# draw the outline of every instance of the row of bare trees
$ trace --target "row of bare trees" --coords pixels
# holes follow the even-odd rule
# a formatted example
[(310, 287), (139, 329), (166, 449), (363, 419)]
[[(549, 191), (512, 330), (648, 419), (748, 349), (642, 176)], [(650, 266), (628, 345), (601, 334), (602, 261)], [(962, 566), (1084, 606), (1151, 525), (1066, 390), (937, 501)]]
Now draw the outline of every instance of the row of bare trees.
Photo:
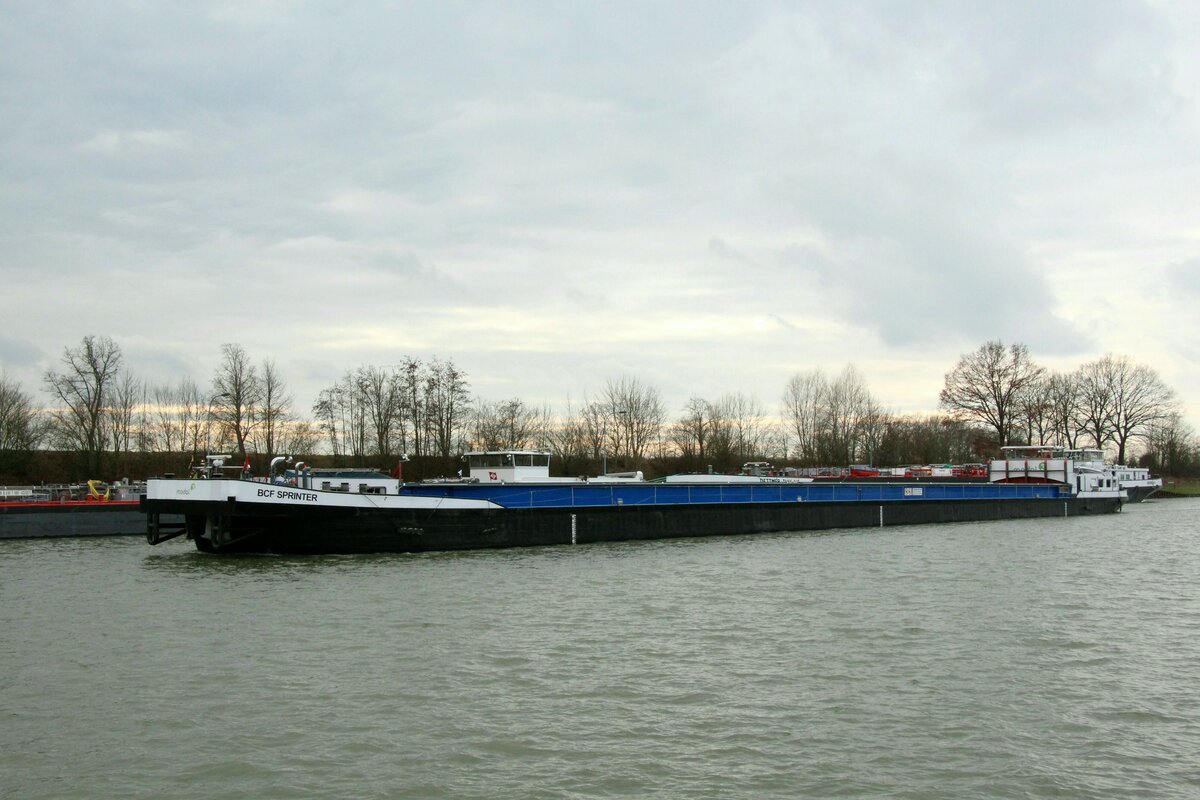
[(786, 385), (782, 403), (783, 415), (791, 440), (795, 445), (795, 457), (803, 465), (843, 465), (857, 462), (870, 463), (875, 462), (891, 419), (871, 393), (863, 377), (853, 365), (848, 365), (836, 377), (827, 377), (820, 369), (795, 374)]
[(336, 383), (320, 392), (312, 411), (333, 455), (360, 459), (365, 456), (379, 456), (389, 461), (398, 454), (451, 456), (461, 446), (471, 401), (467, 376), (450, 360), (425, 363), (409, 356), (398, 365), (382, 367), (368, 365), (349, 371)]
[(696, 397), (690, 398), (684, 406), (683, 413), (667, 430), (667, 441), (681, 457), (703, 463), (726, 464), (774, 456), (786, 451), (783, 432), (765, 413), (761, 404), (757, 399), (739, 392), (725, 394), (713, 400)]
[(127, 454), (153, 452), (185, 454), (193, 461), (207, 448), (235, 450), (241, 459), (250, 451), (271, 456), (284, 445), (315, 449), (316, 436), (310, 423), (294, 420), (285, 383), (270, 359), (255, 365), (240, 345), (223, 344), (221, 362), (208, 388), (202, 388), (188, 377), (173, 385), (148, 385), (127, 369), (121, 348), (109, 337), (85, 336), (77, 346), (64, 348), (59, 368), (47, 370), (42, 380), (51, 402), (46, 410), (36, 409), (28, 396), (5, 381), (2, 399), (16, 421), (4, 424), (3, 450), (27, 453), (43, 445), (76, 454), (75, 468), (81, 475), (97, 475), (109, 468), (122, 469)]
[(145, 387), (143, 395), (145, 413), (138, 428), (144, 437), (140, 449), (145, 451), (189, 454), (193, 461), (205, 450), (232, 451), (241, 459), (250, 451), (270, 458), (281, 452), (310, 452), (316, 448), (317, 434), (312, 423), (297, 418), (293, 411), (293, 401), (286, 384), (273, 360), (266, 358), (256, 364), (241, 345), (226, 344), (221, 347), (222, 358), (209, 386), (201, 387), (190, 378), (184, 378), (179, 383)]
[(1135, 363), (1126, 356), (1108, 354), (1067, 373), (1050, 372), (1034, 362), (1025, 345), (989, 341), (972, 353), (964, 354), (947, 376), (939, 398), (941, 406), (957, 418), (976, 421), (992, 429), (996, 445), (1019, 443), (1060, 445), (1072, 448), (1085, 445), (1101, 448), (1114, 447), (1119, 464), (1125, 462), (1135, 441), (1148, 445), (1162, 442), (1164, 431), (1182, 432), (1182, 419), (1175, 392), (1148, 366)]
[(944, 415), (898, 416), (885, 410), (854, 365), (830, 376), (818, 369), (794, 374), (785, 385), (778, 416), (768, 415), (758, 399), (739, 393), (690, 398), (673, 416), (656, 388), (630, 376), (609, 380), (598, 394), (561, 413), (514, 398), (494, 401), (473, 397), (465, 374), (450, 360), (403, 358), (397, 366), (359, 366), (319, 393), (310, 420), (297, 415), (285, 382), (271, 359), (255, 361), (239, 344), (222, 345), (220, 364), (206, 386), (186, 378), (174, 385), (146, 386), (127, 370), (120, 349), (110, 338), (89, 336), (63, 352), (60, 368), (44, 374), (50, 406), (42, 411), (20, 387), (0, 376), (0, 459), (0, 471), (22, 453), (46, 446), (77, 453), (81, 472), (94, 475), (132, 451), (183, 454), (192, 462), (206, 449), (265, 455), (331, 453), (335, 459), (389, 461), (401, 454), (449, 457), (469, 449), (535, 448), (552, 450), (565, 470), (605, 467), (639, 468), (650, 460), (674, 459), (688, 469), (708, 464), (724, 470), (749, 460), (782, 460), (799, 465), (893, 464), (979, 461), (1007, 442), (1111, 447), (1123, 462), (1138, 442), (1160, 468), (1184, 470), (1196, 461), (1196, 438), (1183, 420), (1173, 391), (1149, 367), (1109, 354), (1068, 373), (1051, 373), (1033, 361), (1025, 345), (989, 342), (962, 357), (946, 377), (939, 399)]
[(896, 416), (885, 412), (856, 368), (849, 366), (832, 378), (817, 370), (794, 375), (785, 388), (780, 418), (767, 414), (758, 400), (741, 393), (728, 393), (715, 399), (689, 398), (678, 417), (671, 419), (657, 390), (633, 378), (610, 380), (595, 400), (585, 400), (581, 407), (556, 418), (548, 409), (532, 408), (517, 398), (499, 403), (477, 403), (467, 442), (480, 450), (530, 446), (550, 450), (569, 473), (575, 465), (636, 467), (648, 460), (674, 459), (676, 467), (693, 469), (711, 466), (724, 471), (748, 461), (766, 459), (807, 466), (867, 463), (932, 463), (973, 460), (987, 447), (985, 430), (949, 416)]

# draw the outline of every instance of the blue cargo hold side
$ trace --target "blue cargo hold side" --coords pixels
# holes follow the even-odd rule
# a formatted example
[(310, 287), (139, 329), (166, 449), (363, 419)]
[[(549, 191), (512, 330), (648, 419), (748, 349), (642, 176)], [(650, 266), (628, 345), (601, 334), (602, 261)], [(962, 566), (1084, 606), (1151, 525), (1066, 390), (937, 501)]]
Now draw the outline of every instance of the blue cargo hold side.
[(726, 485), (691, 484), (623, 485), (501, 484), (465, 484), (407, 485), (400, 492), (407, 495), (488, 500), (506, 508), (556, 508), (622, 506), (688, 505), (726, 503), (863, 502), (913, 502), (938, 500), (1052, 499), (1071, 496), (1069, 487), (1061, 484), (925, 484), (913, 485), (886, 483), (874, 484), (857, 483), (832, 484), (810, 484)]

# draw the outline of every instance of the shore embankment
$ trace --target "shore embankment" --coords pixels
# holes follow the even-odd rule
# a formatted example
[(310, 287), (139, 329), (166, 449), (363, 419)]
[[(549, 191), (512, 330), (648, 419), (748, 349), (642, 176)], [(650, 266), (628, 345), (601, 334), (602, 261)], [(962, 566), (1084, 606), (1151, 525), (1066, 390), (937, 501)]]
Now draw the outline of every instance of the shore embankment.
[(1200, 480), (1183, 478), (1165, 478), (1163, 488), (1151, 496), (1155, 499), (1162, 498), (1168, 499), (1175, 498), (1191, 498), (1200, 497)]

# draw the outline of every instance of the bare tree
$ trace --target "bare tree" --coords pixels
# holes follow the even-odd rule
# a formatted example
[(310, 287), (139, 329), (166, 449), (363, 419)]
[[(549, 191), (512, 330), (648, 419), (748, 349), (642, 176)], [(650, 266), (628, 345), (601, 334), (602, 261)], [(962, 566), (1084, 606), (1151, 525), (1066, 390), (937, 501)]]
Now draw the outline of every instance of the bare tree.
[(738, 392), (723, 395), (710, 405), (710, 456), (728, 468), (761, 455), (766, 437), (766, 426), (761, 404), (755, 399)]
[(411, 357), (406, 357), (400, 367), (401, 381), (401, 406), (403, 414), (411, 426), (412, 435), (410, 452), (415, 455), (426, 455), (425, 433), (426, 429), (426, 408), (424, 403), (426, 374), (425, 368), (419, 360)]
[(246, 444), (259, 420), (260, 404), (263, 398), (263, 388), (260, 375), (243, 348), (237, 344), (223, 344), (222, 349), (222, 361), (213, 378), (213, 389), (212, 406), (216, 420), (234, 442), (239, 460), (246, 456)]
[(372, 437), (370, 429), (368, 405), (369, 399), (368, 382), (363, 371), (359, 370), (349, 371), (334, 385), (321, 391), (313, 408), (313, 414), (317, 417), (320, 430), (324, 431), (329, 438), (332, 454), (338, 459), (348, 456), (361, 463), (367, 454)]
[(398, 373), (394, 370), (368, 365), (357, 370), (353, 380), (354, 389), (359, 393), (372, 436), (374, 453), (389, 461), (398, 442), (402, 389)]
[(121, 371), (111, 385), (110, 399), (105, 408), (106, 428), (113, 454), (117, 457), (117, 468), (123, 469), (136, 432), (134, 427), (135, 409), (141, 397), (141, 383), (126, 371)]
[(45, 430), (42, 415), (34, 405), (30, 396), (22, 390), (16, 381), (0, 373), (0, 475), (15, 475), (23, 471), (34, 449), (39, 445)]
[(1163, 382), (1155, 370), (1145, 365), (1133, 364), (1125, 357), (1119, 357), (1117, 371), (1118, 378), (1113, 428), (1118, 450), (1118, 463), (1124, 463), (1129, 455), (1128, 450), (1134, 438), (1147, 438), (1153, 426), (1171, 418), (1177, 412), (1175, 391)]
[(268, 461), (277, 453), (276, 446), (281, 438), (282, 430), (291, 418), (292, 399), (274, 361), (266, 358), (262, 364), (260, 381), (261, 387), (261, 405), (258, 416), (258, 429), (262, 442), (264, 451)]
[(80, 455), (81, 467), (90, 475), (97, 475), (102, 469), (102, 454), (105, 447), (105, 411), (110, 400), (110, 392), (122, 366), (122, 352), (110, 337), (84, 336), (78, 346), (64, 349), (62, 360), (64, 372), (47, 371), (43, 379), (47, 389), (58, 404), (50, 413), (55, 437), (61, 446), (77, 451)]
[(608, 424), (610, 415), (606, 406), (600, 401), (589, 401), (585, 396), (583, 408), (580, 413), (580, 424), (584, 438), (587, 451), (591, 458), (600, 459), (604, 455), (614, 455), (608, 440)]
[(578, 460), (591, 458), (586, 422), (582, 414), (574, 414), (569, 397), (566, 412), (549, 431), (548, 444), (556, 462), (562, 465), (568, 471), (573, 468)]
[(887, 422), (876, 462), (881, 465), (898, 465), (950, 463), (970, 463), (977, 455), (975, 444), (978, 439), (987, 437), (987, 432), (966, 421), (951, 416), (935, 415), (908, 415), (892, 418)]
[(439, 454), (448, 457), (460, 443), (471, 401), (466, 376), (450, 361), (436, 361), (428, 368), (417, 359), (407, 356), (399, 367), (364, 366), (348, 372), (333, 386), (322, 391), (312, 409), (320, 428), (327, 436), (335, 456), (347, 454), (357, 458), (372, 454), (387, 458), (400, 451), (421, 455)]
[(822, 372), (818, 368), (808, 372), (792, 375), (785, 388), (782, 411), (785, 427), (795, 442), (796, 457), (803, 465), (818, 466), (820, 457), (818, 446), (821, 408), (828, 384)]
[(706, 462), (710, 462), (719, 469), (724, 470), (732, 466), (736, 459), (733, 426), (725, 416), (725, 410), (718, 404), (709, 403), (709, 430), (706, 446)]
[(335, 459), (341, 457), (344, 451), (342, 427), (341, 400), (338, 384), (334, 386), (321, 390), (316, 401), (313, 406), (312, 412), (316, 418), (318, 430), (324, 432), (330, 444), (330, 450)]
[(176, 386), (164, 385), (154, 387), (150, 394), (152, 410), (149, 441), (151, 450), (169, 453), (189, 453), (190, 463), (196, 462), (204, 446), (209, 425), (208, 407), (200, 389), (191, 378), (183, 378)]
[(670, 436), (680, 454), (686, 458), (696, 457), (702, 461), (706, 458), (710, 437), (713, 431), (713, 416), (710, 403), (702, 398), (694, 397), (689, 399), (685, 405), (683, 414), (672, 427)]
[(309, 420), (294, 420), (281, 431), (283, 447), (281, 451), (294, 456), (310, 456), (317, 452), (320, 439), (320, 430)]
[(433, 451), (443, 457), (449, 457), (454, 449), (456, 441), (466, 423), (471, 399), (466, 374), (457, 368), (451, 359), (441, 363), (435, 358), (429, 370), (427, 385), (426, 407)]
[(1072, 449), (1077, 447), (1080, 434), (1080, 385), (1077, 373), (1053, 373), (1046, 380), (1049, 408), (1049, 422), (1052, 434), (1057, 443)]
[(1033, 362), (1025, 345), (1016, 344), (1006, 347), (999, 341), (989, 341), (973, 353), (964, 354), (953, 369), (945, 375), (945, 384), (939, 395), (940, 406), (960, 419), (976, 419), (995, 430), (997, 445), (1006, 445), (1012, 436), (1015, 419), (1019, 417), (1019, 405), (1021, 393), (1044, 374), (1044, 369)]
[(793, 441), (795, 459), (806, 465), (845, 465), (861, 460), (872, 462), (883, 445), (890, 416), (875, 399), (861, 373), (850, 363), (835, 377), (829, 380), (820, 369), (794, 374), (786, 384), (782, 404), (782, 418), (787, 437)]
[(1030, 382), (1018, 395), (1016, 419), (1024, 425), (1025, 439), (1028, 444), (1048, 444), (1054, 435), (1053, 392), (1052, 375), (1044, 374), (1036, 380)]
[(1075, 376), (1077, 391), (1077, 418), (1083, 432), (1090, 437), (1094, 446), (1101, 449), (1112, 439), (1113, 395), (1112, 388), (1114, 377), (1110, 372), (1111, 362), (1101, 359), (1081, 365)]
[(865, 418), (874, 412), (875, 405), (863, 377), (853, 365), (847, 365), (839, 375), (828, 383), (821, 405), (819, 420), (821, 439), (819, 450), (827, 464), (846, 465), (855, 462), (859, 455), (859, 446)]
[(178, 387), (176, 398), (178, 405), (178, 418), (181, 436), (181, 452), (188, 452), (190, 457), (189, 464), (198, 461), (204, 439), (210, 427), (210, 408), (201, 388), (189, 377), (181, 380)]
[(39, 416), (39, 412), (33, 404), (31, 396), (24, 392), (16, 381), (0, 373), (0, 450), (27, 450), (36, 447), (41, 436)]
[(1174, 475), (1183, 475), (1197, 454), (1197, 442), (1195, 434), (1183, 419), (1180, 413), (1176, 411), (1150, 425), (1146, 435), (1147, 443), (1147, 458), (1143, 458), (1143, 466), (1148, 464), (1161, 474)]
[(1129, 357), (1109, 354), (1080, 368), (1085, 402), (1085, 416), (1089, 431), (1100, 447), (1105, 439), (1110, 439), (1117, 445), (1117, 462), (1124, 464), (1129, 446), (1135, 438), (1148, 436), (1152, 426), (1169, 418), (1175, 410), (1175, 394), (1150, 367), (1134, 363)]
[(470, 441), (472, 448), (483, 450), (526, 449), (537, 446), (542, 436), (543, 420), (541, 412), (524, 404), (518, 397), (498, 402), (481, 401), (477, 403), (472, 418)]
[(650, 443), (658, 439), (666, 417), (665, 410), (658, 390), (632, 377), (624, 376), (619, 379), (607, 381), (602, 401), (609, 418), (609, 430), (618, 455), (623, 455), (635, 460), (642, 457)]
[(150, 401), (150, 387), (143, 382), (140, 388), (140, 395), (138, 404), (134, 450), (140, 453), (150, 453), (156, 451)]
[(184, 451), (186, 447), (179, 414), (179, 400), (176, 387), (169, 385), (157, 385), (150, 391), (150, 398), (153, 411), (150, 447), (154, 451), (167, 453)]
[(893, 417), (892, 413), (885, 409), (868, 393), (865, 398), (859, 418), (858, 423), (859, 432), (858, 437), (859, 458), (869, 464), (879, 464), (878, 458), (883, 446), (883, 441)]

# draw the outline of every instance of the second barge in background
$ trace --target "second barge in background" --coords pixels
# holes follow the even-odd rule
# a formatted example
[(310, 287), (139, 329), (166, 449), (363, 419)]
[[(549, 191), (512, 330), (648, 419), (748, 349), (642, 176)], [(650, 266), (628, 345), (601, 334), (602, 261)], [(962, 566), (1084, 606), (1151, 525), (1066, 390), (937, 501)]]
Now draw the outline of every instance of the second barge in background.
[[(1126, 502), (1141, 503), (1163, 487), (1162, 479), (1153, 475), (1148, 468), (1108, 463), (1102, 450), (1097, 448), (1068, 448), (1052, 445), (1013, 445), (1002, 448), (1004, 459), (1016, 463), (1041, 463), (1069, 458), (1074, 464), (1076, 472), (1102, 475), (1115, 481), (1118, 487), (1126, 492)], [(988, 465), (982, 464), (908, 466), (892, 468), (874, 468), (864, 465), (838, 469), (805, 469), (787, 468), (777, 473), (765, 462), (749, 462), (742, 469), (752, 474), (779, 474), (785, 476), (809, 476), (823, 482), (868, 479), (872, 481), (902, 483), (909, 481), (926, 482), (984, 482), (990, 479)]]
[(46, 486), (0, 487), (0, 539), (141, 535), (145, 529), (145, 518), (139, 508), (140, 487), (121, 482), (111, 486), (97, 481), (90, 481), (85, 484)]
[[(550, 545), (790, 531), (1099, 514), (1118, 512), (1126, 496), (1111, 476), (1079, 469), (1072, 458), (1007, 458), (991, 462), (988, 480), (938, 483), (853, 481), (830, 483), (808, 479), (737, 475), (679, 475), (645, 482), (639, 473), (591, 478), (549, 478), (549, 453), (529, 451), (467, 453), (470, 479), (403, 483), (381, 474), (317, 489), (309, 473), (300, 471), (290, 486), (282, 476), (264, 481), (221, 478), (219, 460), (194, 479), (150, 479), (142, 506), (147, 516), (147, 539), (152, 545), (185, 534), (204, 552), (301, 554), (411, 552)], [(167, 515), (182, 515), (183, 524), (170, 524)]]
[(1148, 468), (1107, 463), (1103, 450), (1096, 448), (1069, 449), (1060, 447), (1039, 445), (1035, 446), (1007, 446), (1002, 449), (1007, 459), (1059, 459), (1068, 458), (1074, 461), (1076, 472), (1102, 475), (1116, 480), (1118, 487), (1126, 492), (1127, 502), (1141, 502), (1162, 488), (1162, 479), (1153, 476)]

